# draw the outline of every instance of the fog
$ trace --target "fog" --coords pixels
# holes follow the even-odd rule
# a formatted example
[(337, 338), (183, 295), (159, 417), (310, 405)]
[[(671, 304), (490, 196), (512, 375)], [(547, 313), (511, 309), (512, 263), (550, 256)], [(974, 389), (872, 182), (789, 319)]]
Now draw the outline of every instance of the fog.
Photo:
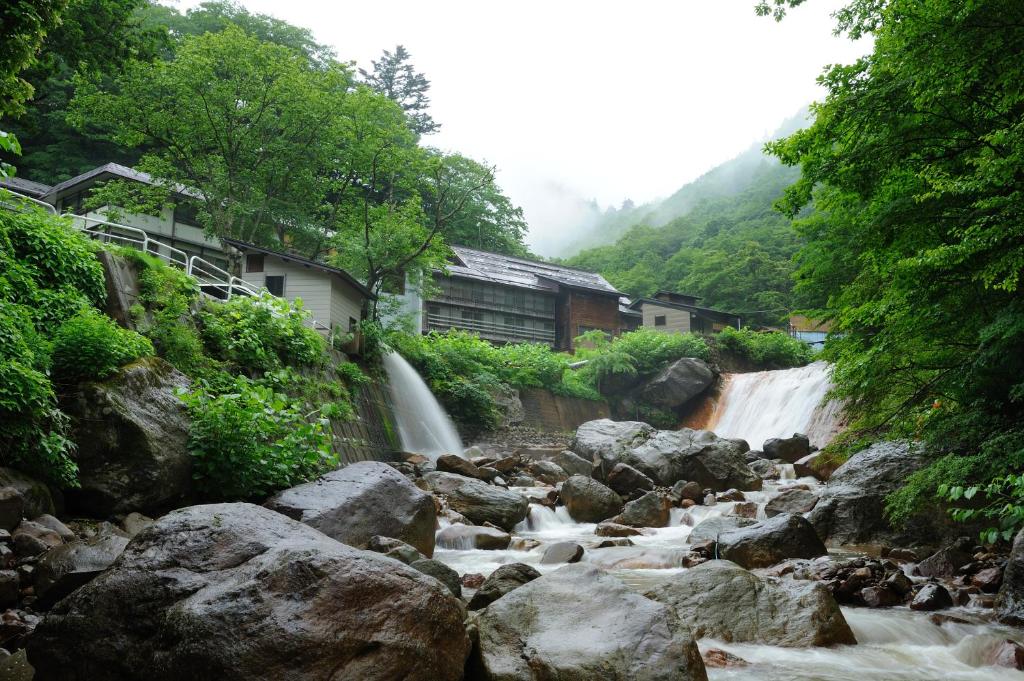
[[(529, 245), (540, 254), (552, 254), (586, 223), (592, 199), (602, 208), (630, 199), (640, 204), (663, 196), (768, 136), (786, 118), (824, 93), (815, 81), (826, 64), (851, 62), (870, 47), (833, 36), (830, 13), (844, 3), (834, 0), (815, 0), (793, 10), (783, 23), (754, 15), (755, 0), (639, 0), (630, 4), (603, 0), (476, 0), (379, 0), (369, 3), (304, 0), (240, 0), (245, 7), (312, 29), (319, 41), (333, 46), (339, 57), (365, 67), (384, 50), (402, 43), (431, 82), (432, 115), (443, 127), (425, 142), (496, 164), (500, 184), (525, 213), (530, 224)], [(199, 3), (191, 1), (176, 4), (182, 10)]]

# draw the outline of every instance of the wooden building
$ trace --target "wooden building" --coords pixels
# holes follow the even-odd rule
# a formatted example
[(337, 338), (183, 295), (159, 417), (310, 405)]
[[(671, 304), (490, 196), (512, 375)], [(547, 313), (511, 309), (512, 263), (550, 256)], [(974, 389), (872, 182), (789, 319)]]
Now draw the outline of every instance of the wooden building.
[(631, 302), (630, 308), (641, 313), (643, 326), (670, 333), (684, 333), (691, 332), (705, 334), (717, 333), (728, 326), (739, 329), (742, 321), (739, 315), (698, 306), (699, 297), (667, 291), (660, 291), (651, 298), (640, 298)]

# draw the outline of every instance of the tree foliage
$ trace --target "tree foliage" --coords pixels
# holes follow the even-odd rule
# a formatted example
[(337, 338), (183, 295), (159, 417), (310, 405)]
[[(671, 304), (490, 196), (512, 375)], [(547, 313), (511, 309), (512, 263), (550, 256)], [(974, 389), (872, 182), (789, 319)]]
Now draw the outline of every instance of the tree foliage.
[(359, 69), (365, 83), (378, 93), (382, 94), (398, 104), (409, 118), (410, 128), (419, 135), (430, 134), (441, 128), (426, 111), (430, 102), (428, 94), (430, 83), (423, 73), (417, 72), (411, 62), (411, 55), (402, 45), (398, 45), (393, 52), (385, 49), (380, 59), (372, 61), (372, 71)]

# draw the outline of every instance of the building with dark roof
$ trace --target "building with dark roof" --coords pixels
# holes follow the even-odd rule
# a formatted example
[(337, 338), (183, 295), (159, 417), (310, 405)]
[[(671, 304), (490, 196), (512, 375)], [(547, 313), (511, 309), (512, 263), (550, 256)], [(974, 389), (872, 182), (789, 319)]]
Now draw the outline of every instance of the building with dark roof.
[(15, 176), (0, 179), (0, 188), (9, 190), (40, 201), (52, 188), (52, 186)]
[(651, 298), (640, 298), (630, 302), (630, 308), (642, 314), (642, 325), (660, 331), (682, 333), (692, 332), (706, 334), (716, 333), (728, 326), (739, 329), (743, 319), (738, 315), (697, 305), (698, 297), (667, 291), (659, 291)]

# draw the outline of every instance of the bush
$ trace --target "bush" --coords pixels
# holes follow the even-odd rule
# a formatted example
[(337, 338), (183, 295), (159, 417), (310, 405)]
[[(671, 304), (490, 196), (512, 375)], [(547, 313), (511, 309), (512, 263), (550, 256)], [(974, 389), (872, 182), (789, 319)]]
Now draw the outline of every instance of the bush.
[(54, 375), (65, 381), (73, 381), (104, 378), (112, 374), (120, 367), (140, 357), (154, 354), (154, 348), (148, 339), (132, 331), (121, 328), (112, 320), (94, 310), (90, 309), (81, 312), (60, 326), (54, 335), (52, 360)]
[(756, 332), (746, 328), (739, 330), (727, 327), (714, 337), (718, 347), (735, 355), (767, 369), (781, 369), (807, 365), (813, 358), (813, 353), (809, 345), (781, 332)]
[(273, 492), (311, 480), (338, 465), (338, 460), (331, 450), (331, 438), (328, 420), (318, 412), (308, 416), (304, 411), (302, 403), (246, 378), (235, 378), (232, 391), (217, 395), (204, 386), (181, 395), (191, 413), (190, 451), (194, 459), (194, 473), (202, 494), (215, 499), (259, 499)]
[(695, 333), (666, 333), (642, 327), (634, 331), (625, 333), (611, 341), (609, 351), (618, 352), (630, 358), (636, 371), (641, 374), (651, 373), (660, 369), (667, 363), (686, 357), (708, 360), (711, 354), (706, 340)]

